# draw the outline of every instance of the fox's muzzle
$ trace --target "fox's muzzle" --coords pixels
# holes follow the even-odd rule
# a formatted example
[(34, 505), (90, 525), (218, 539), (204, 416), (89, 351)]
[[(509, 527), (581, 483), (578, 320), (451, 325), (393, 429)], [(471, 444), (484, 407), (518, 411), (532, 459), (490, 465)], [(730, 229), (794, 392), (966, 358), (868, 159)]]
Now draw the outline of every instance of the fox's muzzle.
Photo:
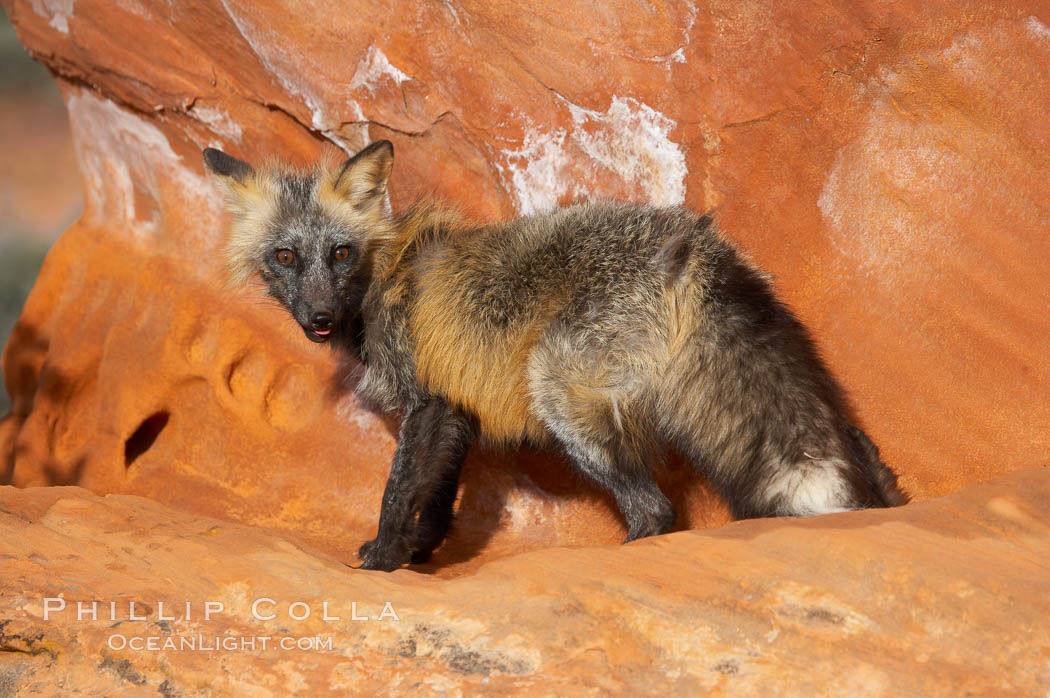
[(332, 313), (326, 310), (311, 313), (309, 325), (303, 325), (304, 332), (310, 340), (319, 343), (327, 342), (333, 330), (334, 319)]

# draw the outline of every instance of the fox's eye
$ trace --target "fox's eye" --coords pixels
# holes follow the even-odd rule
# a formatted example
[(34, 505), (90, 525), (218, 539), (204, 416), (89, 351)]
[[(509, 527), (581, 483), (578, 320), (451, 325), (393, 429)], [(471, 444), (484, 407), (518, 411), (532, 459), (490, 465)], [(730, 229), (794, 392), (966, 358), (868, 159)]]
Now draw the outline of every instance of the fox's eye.
[(348, 246), (340, 246), (335, 249), (334, 254), (334, 259), (338, 261), (346, 260), (349, 256), (350, 252)]
[(281, 249), (276, 252), (276, 258), (279, 263), (283, 265), (291, 265), (295, 260), (295, 255), (290, 249)]

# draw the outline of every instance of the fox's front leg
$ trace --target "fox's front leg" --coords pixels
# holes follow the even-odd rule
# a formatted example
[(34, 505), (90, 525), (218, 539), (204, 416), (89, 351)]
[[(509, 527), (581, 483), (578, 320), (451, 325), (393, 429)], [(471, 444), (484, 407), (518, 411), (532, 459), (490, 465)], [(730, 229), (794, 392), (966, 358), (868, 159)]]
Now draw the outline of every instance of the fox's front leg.
[[(455, 491), (461, 464), (474, 434), (473, 421), (454, 410), (441, 399), (432, 398), (419, 407), (409, 411), (403, 419), (389, 477), (384, 492), (377, 537), (361, 546), (358, 553), (364, 569), (391, 571), (410, 561), (414, 557), (423, 559), (441, 542), (451, 517), (452, 500), (445, 495), (450, 487)], [(435, 530), (435, 518), (439, 524)]]

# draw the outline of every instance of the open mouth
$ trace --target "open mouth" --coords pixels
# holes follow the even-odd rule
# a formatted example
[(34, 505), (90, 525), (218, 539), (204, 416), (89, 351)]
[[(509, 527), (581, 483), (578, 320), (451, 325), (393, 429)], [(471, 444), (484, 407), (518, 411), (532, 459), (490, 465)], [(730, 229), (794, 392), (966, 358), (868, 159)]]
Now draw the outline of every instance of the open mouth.
[(316, 343), (322, 343), (328, 341), (332, 332), (332, 329), (319, 330), (315, 330), (307, 328), (304, 328), (304, 333), (306, 334), (307, 338)]

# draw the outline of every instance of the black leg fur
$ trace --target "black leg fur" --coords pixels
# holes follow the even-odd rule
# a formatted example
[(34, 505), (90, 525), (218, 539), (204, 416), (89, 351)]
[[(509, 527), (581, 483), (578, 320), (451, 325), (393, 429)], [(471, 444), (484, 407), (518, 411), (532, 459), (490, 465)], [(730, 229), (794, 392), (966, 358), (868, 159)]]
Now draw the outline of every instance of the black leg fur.
[(629, 529), (624, 544), (639, 538), (668, 533), (674, 524), (676, 515), (670, 502), (661, 491), (644, 463), (633, 464), (623, 459), (617, 461), (601, 459), (596, 454), (580, 448), (578, 444), (568, 443), (565, 448), (576, 469), (612, 493)]
[(440, 399), (432, 399), (405, 415), (383, 498), (377, 537), (361, 546), (358, 555), (363, 560), (362, 568), (390, 571), (416, 559), (426, 559), (443, 539), (450, 525), (459, 471), (475, 431), (473, 420), (456, 412)]
[(457, 495), (460, 470), (469, 444), (464, 442), (461, 454), (451, 454), (442, 480), (429, 500), (425, 502), (419, 514), (419, 518), (410, 542), (412, 552), (411, 561), (414, 565), (428, 561), (432, 553), (444, 540), (452, 523), (454, 503)]

